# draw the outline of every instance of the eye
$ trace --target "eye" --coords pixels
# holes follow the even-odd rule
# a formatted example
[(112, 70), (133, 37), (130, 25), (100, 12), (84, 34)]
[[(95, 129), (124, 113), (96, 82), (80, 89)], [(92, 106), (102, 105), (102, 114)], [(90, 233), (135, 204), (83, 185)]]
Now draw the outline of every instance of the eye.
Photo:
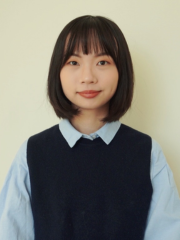
[(97, 64), (100, 65), (107, 65), (109, 63), (106, 61), (101, 61)]
[(69, 64), (72, 65), (77, 65), (77, 62), (75, 61), (70, 61)]

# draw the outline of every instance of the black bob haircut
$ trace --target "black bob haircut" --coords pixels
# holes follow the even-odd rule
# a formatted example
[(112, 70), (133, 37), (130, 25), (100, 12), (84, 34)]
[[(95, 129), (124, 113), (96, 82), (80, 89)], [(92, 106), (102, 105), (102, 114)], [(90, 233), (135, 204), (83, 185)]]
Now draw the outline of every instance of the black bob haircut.
[(69, 58), (74, 52), (76, 50), (82, 49), (83, 54), (89, 54), (93, 50), (95, 54), (101, 51), (112, 57), (117, 68), (119, 76), (117, 88), (115, 93), (109, 102), (109, 111), (107, 116), (100, 120), (104, 122), (110, 122), (118, 120), (124, 115), (131, 105), (132, 99), (133, 97), (134, 81), (133, 67), (129, 49), (123, 34), (118, 26), (110, 19), (100, 16), (85, 15), (74, 19), (67, 24), (61, 32), (56, 42), (51, 59), (49, 70), (47, 86), (47, 95), (53, 107), (56, 114), (59, 118), (64, 118), (71, 120), (76, 115), (80, 115), (80, 110), (73, 108), (72, 104), (67, 98), (64, 93), (61, 85), (60, 72), (63, 67)]

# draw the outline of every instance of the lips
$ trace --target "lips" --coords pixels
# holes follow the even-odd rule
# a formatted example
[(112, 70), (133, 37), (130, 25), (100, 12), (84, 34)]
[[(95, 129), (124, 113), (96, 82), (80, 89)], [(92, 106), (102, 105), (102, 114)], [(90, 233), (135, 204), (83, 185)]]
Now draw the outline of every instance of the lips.
[(99, 92), (101, 91), (91, 90), (86, 90), (78, 93), (86, 94), (90, 94)]
[(78, 92), (78, 94), (85, 98), (93, 98), (97, 96), (101, 91), (89, 90), (84, 90), (86, 91)]

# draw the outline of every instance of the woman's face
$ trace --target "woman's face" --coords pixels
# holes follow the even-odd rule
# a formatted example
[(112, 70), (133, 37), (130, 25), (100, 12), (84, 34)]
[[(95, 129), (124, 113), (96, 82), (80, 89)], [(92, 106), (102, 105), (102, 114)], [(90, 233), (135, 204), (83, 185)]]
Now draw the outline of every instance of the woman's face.
[[(94, 52), (90, 54), (86, 55), (81, 51), (79, 52), (75, 51), (73, 55), (69, 58), (63, 67), (60, 72), (60, 78), (63, 91), (66, 97), (72, 102), (73, 106), (81, 109), (98, 110), (105, 107), (108, 109), (109, 101), (112, 97), (117, 89), (118, 79), (118, 71), (114, 62), (112, 58), (104, 53), (99, 53), (97, 56)], [(94, 96), (86, 95), (80, 95), (80, 91), (81, 92), (87, 90), (92, 90), (99, 91), (98, 95)]]

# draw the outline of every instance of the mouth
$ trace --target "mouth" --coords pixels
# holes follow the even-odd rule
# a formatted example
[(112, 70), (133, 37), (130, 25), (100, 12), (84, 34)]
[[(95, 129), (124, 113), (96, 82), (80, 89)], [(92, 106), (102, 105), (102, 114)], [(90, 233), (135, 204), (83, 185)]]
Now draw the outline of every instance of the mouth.
[(85, 91), (77, 92), (79, 93), (84, 94), (88, 94), (97, 93), (101, 91), (93, 90), (86, 90)]
[(93, 98), (97, 96), (101, 91), (84, 91), (82, 92), (78, 92), (79, 95), (85, 98)]

